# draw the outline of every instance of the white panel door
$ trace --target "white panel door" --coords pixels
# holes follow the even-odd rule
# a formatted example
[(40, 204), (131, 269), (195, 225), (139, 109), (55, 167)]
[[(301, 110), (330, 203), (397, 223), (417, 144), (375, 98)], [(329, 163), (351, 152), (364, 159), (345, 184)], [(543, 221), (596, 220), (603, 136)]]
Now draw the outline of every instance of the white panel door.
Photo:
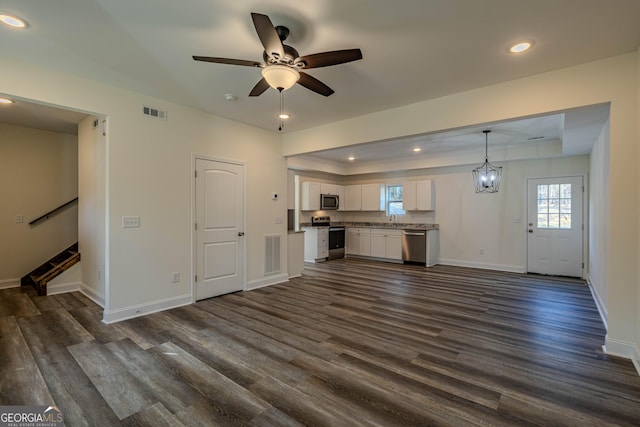
[(196, 159), (195, 205), (196, 219), (196, 300), (207, 298), (232, 292), (242, 290), (244, 285), (243, 247), (244, 243), (244, 171), (242, 165), (202, 159)]
[(527, 184), (528, 228), (527, 248), (528, 250), (527, 271), (533, 273), (564, 276), (583, 277), (583, 177), (572, 177), (529, 179)]

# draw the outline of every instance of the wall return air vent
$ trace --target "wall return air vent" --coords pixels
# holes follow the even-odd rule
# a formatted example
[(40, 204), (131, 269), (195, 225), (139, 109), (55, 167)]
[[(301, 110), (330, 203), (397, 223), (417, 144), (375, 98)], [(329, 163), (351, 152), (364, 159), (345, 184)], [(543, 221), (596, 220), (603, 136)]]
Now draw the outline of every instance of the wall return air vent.
[(142, 105), (143, 114), (146, 116), (163, 120), (166, 120), (167, 115), (166, 111), (161, 110), (153, 107)]

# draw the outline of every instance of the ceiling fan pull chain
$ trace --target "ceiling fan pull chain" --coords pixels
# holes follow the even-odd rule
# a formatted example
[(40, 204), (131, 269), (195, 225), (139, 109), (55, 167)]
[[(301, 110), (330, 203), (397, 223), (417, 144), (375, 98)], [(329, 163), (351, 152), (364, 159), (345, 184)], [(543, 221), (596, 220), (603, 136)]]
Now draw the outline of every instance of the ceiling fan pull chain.
[(279, 131), (282, 131), (284, 124), (283, 113), (284, 115), (284, 92), (282, 88), (278, 88), (280, 96), (280, 109), (279, 116), (280, 122)]

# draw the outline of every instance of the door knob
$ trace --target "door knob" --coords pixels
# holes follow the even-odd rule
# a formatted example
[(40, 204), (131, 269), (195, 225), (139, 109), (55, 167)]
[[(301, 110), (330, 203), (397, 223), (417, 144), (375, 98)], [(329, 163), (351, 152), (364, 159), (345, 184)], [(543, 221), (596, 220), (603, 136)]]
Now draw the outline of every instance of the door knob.
[(241, 237), (244, 236), (245, 233), (243, 232), (238, 232), (237, 235)]
[(532, 229), (528, 229), (529, 234), (530, 233), (533, 233), (533, 230)]

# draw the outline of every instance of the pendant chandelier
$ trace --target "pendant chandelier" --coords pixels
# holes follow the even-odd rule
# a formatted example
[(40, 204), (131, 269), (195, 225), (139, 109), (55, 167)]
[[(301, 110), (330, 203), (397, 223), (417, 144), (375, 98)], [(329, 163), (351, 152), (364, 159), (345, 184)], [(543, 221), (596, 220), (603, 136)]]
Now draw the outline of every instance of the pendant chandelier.
[(488, 134), (492, 131), (488, 130), (484, 130), (485, 138), (485, 162), (481, 165), (475, 168), (472, 172), (474, 183), (476, 193), (494, 193), (498, 192), (500, 181), (501, 181), (502, 167), (495, 166), (488, 161)]

